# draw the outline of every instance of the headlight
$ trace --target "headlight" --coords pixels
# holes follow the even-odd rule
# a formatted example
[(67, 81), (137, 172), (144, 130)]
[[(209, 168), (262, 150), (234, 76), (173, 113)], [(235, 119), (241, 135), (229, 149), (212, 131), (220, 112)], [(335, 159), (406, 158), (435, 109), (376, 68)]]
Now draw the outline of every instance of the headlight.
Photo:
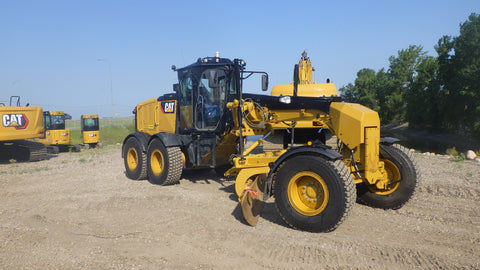
[(290, 104), (291, 102), (291, 97), (289, 96), (280, 96), (279, 100), (281, 103)]

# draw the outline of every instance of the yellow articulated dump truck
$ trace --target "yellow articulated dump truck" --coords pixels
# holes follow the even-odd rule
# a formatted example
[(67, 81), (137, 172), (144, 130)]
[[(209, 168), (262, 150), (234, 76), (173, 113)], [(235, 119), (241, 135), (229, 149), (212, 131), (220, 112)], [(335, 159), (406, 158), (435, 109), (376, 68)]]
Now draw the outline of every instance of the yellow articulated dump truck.
[[(242, 91), (243, 82), (252, 76), (261, 78), (262, 91), (268, 90), (268, 73), (259, 71), (248, 71), (244, 60), (221, 58), (218, 53), (213, 57), (200, 58), (194, 63), (182, 68), (171, 67), (178, 75), (178, 83), (173, 85), (174, 92), (139, 103), (134, 109), (136, 130), (124, 139), (122, 150), (126, 174), (130, 179), (148, 179), (152, 184), (169, 185), (178, 183), (184, 168), (213, 168), (222, 175), (235, 178), (235, 189), (245, 219), (252, 227), (257, 224), (264, 201), (273, 195), (278, 213), (287, 224), (294, 228), (314, 232), (329, 232), (338, 227), (351, 212), (356, 201), (375, 207), (386, 209), (399, 209), (411, 198), (417, 184), (417, 172), (412, 154), (396, 144), (394, 139), (380, 137), (380, 121), (377, 113), (361, 105), (343, 102), (332, 82), (317, 84), (312, 79), (313, 68), (305, 51), (294, 71), (294, 81), (288, 85), (273, 86), (272, 95), (249, 94)], [(258, 150), (267, 137), (282, 134), (285, 142), (279, 150), (271, 151)], [(333, 148), (326, 144), (324, 134), (329, 132), (338, 138), (338, 147)], [(249, 148), (245, 144), (247, 137), (258, 138)]]
[(0, 126), (0, 162), (8, 162), (12, 160), (21, 161), (37, 161), (45, 159), (47, 154), (46, 147), (40, 143), (29, 140), (44, 137), (42, 111), (41, 107), (20, 106), (20, 96), (12, 96), (8, 107), (6, 104), (0, 103), (0, 116), (2, 122)]
[(81, 116), (81, 135), (83, 144), (89, 147), (93, 148), (100, 144), (99, 118), (97, 114), (87, 114)]

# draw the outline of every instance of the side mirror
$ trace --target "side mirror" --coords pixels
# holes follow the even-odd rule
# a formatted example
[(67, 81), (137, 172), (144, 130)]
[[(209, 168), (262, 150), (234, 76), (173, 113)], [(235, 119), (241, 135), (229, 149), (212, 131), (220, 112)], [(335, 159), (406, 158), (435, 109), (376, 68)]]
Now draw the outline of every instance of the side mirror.
[(267, 91), (268, 89), (268, 75), (262, 75), (262, 91)]
[(179, 92), (180, 94), (180, 86), (177, 82), (176, 84), (173, 84), (173, 91), (178, 94)]

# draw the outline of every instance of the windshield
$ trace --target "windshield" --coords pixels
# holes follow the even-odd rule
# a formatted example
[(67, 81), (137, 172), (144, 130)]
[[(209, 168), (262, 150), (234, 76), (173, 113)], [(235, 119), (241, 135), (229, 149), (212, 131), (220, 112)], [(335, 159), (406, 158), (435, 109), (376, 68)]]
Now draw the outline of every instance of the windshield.
[(86, 131), (95, 131), (99, 130), (99, 122), (98, 118), (84, 118), (82, 124), (83, 130)]
[(233, 71), (229, 68), (225, 66), (213, 66), (210, 68), (198, 68), (186, 69), (179, 72), (180, 92), (179, 102), (180, 106), (180, 117), (179, 126), (180, 130), (194, 128), (198, 130), (215, 130), (223, 116), (225, 108), (227, 102), (236, 97), (236, 85), (234, 80)]
[(225, 106), (227, 93), (229, 93), (228, 87), (229, 89), (228, 77), (224, 69), (207, 69), (203, 71), (200, 77), (197, 96), (195, 124), (198, 130), (212, 130), (216, 129), (222, 117)]
[(48, 130), (54, 130), (65, 129), (65, 116), (63, 115), (46, 115), (44, 121), (45, 119), (45, 129)]

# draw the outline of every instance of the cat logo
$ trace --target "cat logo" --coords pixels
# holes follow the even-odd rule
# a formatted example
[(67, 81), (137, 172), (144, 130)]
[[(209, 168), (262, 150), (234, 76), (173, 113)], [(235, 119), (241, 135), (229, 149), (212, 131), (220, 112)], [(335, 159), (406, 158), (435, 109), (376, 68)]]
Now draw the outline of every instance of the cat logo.
[(28, 124), (28, 120), (25, 114), (5, 114), (3, 115), (2, 116), (2, 123), (4, 127), (13, 127), (16, 129), (24, 129), (26, 128)]
[(175, 111), (175, 102), (173, 101), (169, 101), (167, 102), (161, 102), (161, 106), (163, 114), (164, 113), (174, 113)]

